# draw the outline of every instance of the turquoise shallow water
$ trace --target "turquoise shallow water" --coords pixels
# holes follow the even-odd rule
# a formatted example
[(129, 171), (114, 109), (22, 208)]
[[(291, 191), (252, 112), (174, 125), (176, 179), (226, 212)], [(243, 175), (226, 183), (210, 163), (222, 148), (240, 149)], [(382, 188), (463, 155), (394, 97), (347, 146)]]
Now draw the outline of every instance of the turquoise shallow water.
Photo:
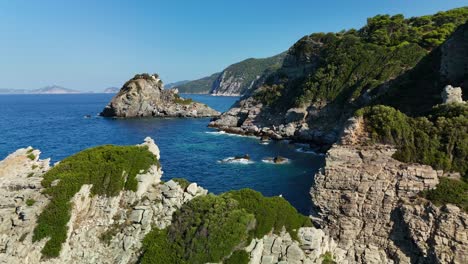
[[(303, 213), (309, 213), (311, 206), (309, 191), (313, 181), (313, 175), (323, 164), (323, 157), (312, 154), (296, 152), (299, 147), (285, 142), (273, 142), (268, 145), (261, 145), (259, 139), (222, 134), (207, 127), (209, 118), (197, 119), (109, 119), (96, 116), (113, 96), (109, 94), (79, 94), (75, 95), (0, 95), (0, 159), (4, 158), (10, 153), (21, 147), (32, 146), (42, 151), (41, 158), (50, 157), (54, 162), (86, 148), (104, 144), (114, 144), (125, 145), (141, 143), (146, 136), (153, 137), (161, 150), (161, 162), (164, 173), (163, 179), (182, 177), (200, 184), (211, 192), (220, 193), (233, 189), (252, 188), (269, 196), (281, 194)], [(238, 98), (233, 97), (214, 97), (202, 95), (186, 95), (196, 100), (203, 102), (220, 111), (226, 111)], [(217, 162), (225, 158), (248, 153), (254, 162), (250, 164), (229, 164)], [(292, 159), (289, 164), (275, 165), (262, 162), (262, 158), (279, 155)], [(84, 117), (91, 114), (91, 118)]]

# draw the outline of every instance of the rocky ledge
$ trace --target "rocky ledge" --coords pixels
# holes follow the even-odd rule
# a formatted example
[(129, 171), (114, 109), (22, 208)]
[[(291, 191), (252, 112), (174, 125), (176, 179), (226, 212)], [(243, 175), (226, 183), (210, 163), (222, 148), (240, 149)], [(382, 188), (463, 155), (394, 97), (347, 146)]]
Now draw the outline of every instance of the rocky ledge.
[(450, 204), (438, 207), (417, 195), (422, 191), (433, 188), (438, 184), (442, 171), (437, 171), (426, 165), (402, 163), (391, 157), (396, 150), (392, 146), (375, 144), (366, 144), (362, 119), (351, 119), (340, 143), (335, 144), (327, 153), (326, 165), (315, 177), (315, 183), (311, 190), (312, 199), (318, 210), (324, 232), (336, 242), (339, 249), (335, 254), (340, 256), (341, 263), (468, 263), (468, 215), (458, 207)]
[(152, 75), (146, 74), (140, 74), (125, 83), (118, 93), (103, 110), (100, 115), (106, 117), (121, 117), (125, 118), (134, 117), (209, 117), (218, 116), (220, 113), (204, 104), (193, 101), (190, 99), (185, 99), (179, 96), (177, 89), (164, 90), (162, 82), (157, 74)]

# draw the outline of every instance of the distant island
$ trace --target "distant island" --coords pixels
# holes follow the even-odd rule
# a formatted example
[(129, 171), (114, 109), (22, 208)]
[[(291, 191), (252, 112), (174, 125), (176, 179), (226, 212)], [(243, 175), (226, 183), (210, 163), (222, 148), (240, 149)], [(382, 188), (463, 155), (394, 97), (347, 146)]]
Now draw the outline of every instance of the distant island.
[(66, 88), (56, 85), (50, 85), (52, 86), (48, 86), (41, 88), (32, 90), (22, 89), (0, 89), (0, 94), (73, 94), (84, 93), (86, 92)]
[(103, 93), (118, 93), (120, 89), (121, 88), (115, 87), (110, 87), (105, 89), (104, 89)]

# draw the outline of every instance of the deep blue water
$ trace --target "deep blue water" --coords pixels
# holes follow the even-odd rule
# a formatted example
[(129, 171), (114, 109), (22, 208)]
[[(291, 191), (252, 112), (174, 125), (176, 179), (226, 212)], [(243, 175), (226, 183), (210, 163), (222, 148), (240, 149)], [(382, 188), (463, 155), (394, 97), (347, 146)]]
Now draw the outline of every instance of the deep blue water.
[[(96, 116), (109, 101), (113, 95), (109, 94), (80, 94), (76, 95), (0, 95), (0, 159), (4, 158), (10, 153), (21, 147), (32, 146), (42, 151), (41, 158), (51, 157), (52, 163), (86, 148), (104, 144), (112, 144), (127, 145), (141, 143), (146, 136), (153, 137), (161, 151), (161, 162), (164, 172), (163, 179), (182, 177), (197, 183), (214, 193), (249, 187), (269, 196), (281, 194), (303, 213), (309, 213), (311, 205), (309, 191), (313, 181), (313, 175), (323, 163), (323, 157), (312, 154), (300, 153), (296, 151), (298, 147), (284, 142), (273, 142), (268, 145), (260, 145), (259, 139), (212, 133), (216, 131), (207, 127), (209, 118), (197, 119), (131, 119), (127, 120), (103, 118)], [(196, 100), (201, 101), (220, 111), (226, 111), (237, 98), (233, 97), (214, 97), (202, 95), (186, 95)], [(255, 162), (251, 164), (224, 164), (217, 161), (230, 156), (249, 154)], [(279, 155), (292, 159), (291, 164), (275, 165), (261, 162), (261, 158)], [(92, 118), (84, 118), (89, 114)]]

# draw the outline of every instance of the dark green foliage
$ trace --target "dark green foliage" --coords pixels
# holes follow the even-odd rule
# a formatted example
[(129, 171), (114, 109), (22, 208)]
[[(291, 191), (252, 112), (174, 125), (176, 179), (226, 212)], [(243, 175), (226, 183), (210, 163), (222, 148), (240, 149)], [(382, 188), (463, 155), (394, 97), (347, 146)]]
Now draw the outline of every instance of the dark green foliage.
[(239, 208), (236, 200), (221, 196), (209, 195), (198, 197), (183, 205), (181, 209), (174, 214), (172, 225), (166, 230), (154, 230), (145, 238), (144, 247), (144, 254), (142, 258), (142, 263), (152, 263), (153, 259), (167, 258), (168, 262), (157, 262), (160, 263), (195, 263), (218, 262), (231, 253), (234, 248), (242, 243), (248, 236), (248, 228), (253, 224), (253, 216)]
[(33, 199), (27, 199), (26, 201), (26, 205), (28, 206), (32, 206), (37, 202)]
[(468, 7), (462, 7), (444, 12), (440, 12), (434, 15), (418, 17), (414, 17), (406, 20), (402, 14), (392, 16), (386, 15), (378, 15), (367, 20), (367, 25), (360, 30), (358, 34), (363, 37), (366, 41), (384, 46), (397, 46), (405, 42), (410, 43), (414, 43), (426, 48), (431, 49), (436, 47), (443, 43), (448, 36), (454, 31), (456, 27), (466, 22), (468, 18)]
[(189, 98), (185, 99), (181, 97), (177, 94), (173, 95), (175, 96), (174, 99), (174, 103), (186, 105), (188, 105), (194, 102), (191, 98)]
[[(59, 255), (63, 243), (66, 239), (67, 225), (70, 218), (71, 205), (70, 200), (80, 189), (83, 184), (92, 184), (93, 186), (91, 190), (92, 194), (97, 195), (116, 196), (122, 189), (131, 190), (136, 190), (137, 186), (137, 181), (135, 177), (141, 170), (146, 171), (152, 165), (159, 164), (155, 156), (144, 147), (134, 146), (120, 146), (106, 145), (85, 150), (65, 159), (46, 173), (41, 183), (45, 188), (44, 193), (50, 196), (50, 202), (38, 218), (37, 225), (34, 230), (33, 241), (38, 241), (46, 237), (50, 238), (45, 245), (42, 251), (44, 257), (55, 257)], [(51, 184), (56, 180), (60, 181), (55, 185)]]
[(231, 256), (224, 261), (223, 264), (248, 264), (249, 262), (249, 254), (244, 250), (237, 250), (233, 252)]
[(170, 242), (167, 236), (167, 229), (161, 230), (154, 228), (146, 235), (143, 241), (143, 255), (141, 259), (141, 264), (161, 264), (165, 263), (178, 264), (183, 264), (188, 263), (178, 255), (178, 251), (175, 247), (175, 245)]
[[(417, 65), (419, 61), (426, 56), (428, 52), (442, 43), (460, 25), (466, 22), (468, 18), (468, 8), (464, 7), (423, 17), (406, 19), (401, 15), (380, 15), (368, 19), (368, 24), (358, 31), (354, 30), (344, 31), (337, 33), (316, 33), (305, 37), (298, 41), (288, 52), (290, 56), (296, 60), (295, 64), (288, 64), (275, 72), (268, 77), (256, 96), (263, 103), (270, 106), (272, 114), (279, 114), (288, 109), (296, 106), (321, 105), (328, 104), (333, 106), (339, 116), (331, 118), (335, 121), (345, 111), (361, 106), (362, 101), (355, 101), (362, 95), (386, 86), (388, 82), (400, 76)], [(418, 71), (392, 85), (392, 98), (382, 99), (381, 104), (393, 103), (398, 104), (397, 109), (409, 108), (420, 108), (419, 111), (440, 102), (440, 86), (435, 94), (432, 90), (427, 92), (428, 87), (433, 88), (435, 75), (433, 70), (437, 56), (434, 55), (424, 61), (424, 67), (420, 66)], [(417, 89), (413, 89), (410, 83), (418, 82)], [(419, 106), (419, 101), (428, 101), (423, 103)]]
[[(143, 249), (142, 263), (195, 263), (218, 262), (224, 259), (224, 263), (247, 263), (249, 258), (246, 252), (238, 249), (247, 245), (251, 240), (253, 236), (260, 237), (272, 231), (280, 232), (284, 226), (295, 237), (298, 228), (311, 225), (310, 219), (300, 214), (285, 200), (279, 197), (268, 198), (253, 190), (244, 189), (237, 191), (233, 191), (216, 196), (211, 194), (197, 197), (183, 205), (173, 216), (172, 224), (165, 230), (154, 229), (145, 237)], [(160, 262), (154, 262), (161, 259), (165, 260)]]
[(296, 100), (295, 105), (303, 105), (313, 101), (332, 101), (336, 99), (341, 99), (343, 103), (357, 98), (365, 91), (370, 91), (389, 79), (399, 75), (406, 70), (414, 66), (426, 53), (421, 47), (413, 44), (409, 44), (391, 48), (380, 46), (365, 42), (361, 39), (351, 35), (338, 38), (328, 43), (322, 52), (322, 60), (320, 66), (313, 73), (308, 76), (303, 84)]
[(442, 169), (446, 171), (455, 171), (460, 172), (467, 180), (468, 168), (468, 121), (468, 105), (464, 104), (450, 104), (435, 107), (431, 115), (427, 117), (412, 118), (391, 107), (379, 105), (362, 109), (357, 112), (357, 115), (362, 115), (365, 120), (366, 127), (372, 139), (378, 142), (392, 144), (397, 146), (398, 150), (394, 155), (395, 158), (404, 162), (416, 162), (426, 164), (438, 169)]
[(36, 156), (32, 153), (30, 153), (26, 156), (31, 160), (35, 160)]
[(322, 264), (336, 264), (336, 261), (335, 263), (334, 258), (330, 251), (329, 253), (328, 250), (326, 253), (321, 256), (323, 257)]
[(430, 190), (422, 192), (422, 196), (431, 201), (437, 205), (441, 205), (449, 203), (456, 205), (464, 210), (468, 213), (468, 183), (463, 181), (441, 177), (439, 183), (435, 189)]
[(187, 180), (183, 178), (173, 178), (172, 180), (178, 183), (183, 190), (184, 190), (192, 183)]
[(311, 226), (311, 222), (309, 218), (298, 213), (296, 209), (292, 206), (283, 197), (265, 197), (259, 192), (249, 189), (243, 189), (241, 190), (228, 192), (222, 195), (231, 198), (238, 200), (239, 206), (255, 216), (256, 222), (256, 227), (251, 232), (254, 237), (260, 238), (272, 231), (279, 233), (284, 226), (293, 238), (297, 238), (297, 231), (300, 227), (307, 226)]
[(207, 94), (211, 91), (213, 84), (217, 79), (219, 77), (220, 73), (216, 73), (211, 75), (197, 80), (192, 81), (173, 87), (178, 89), (180, 93), (186, 93), (203, 94)]

